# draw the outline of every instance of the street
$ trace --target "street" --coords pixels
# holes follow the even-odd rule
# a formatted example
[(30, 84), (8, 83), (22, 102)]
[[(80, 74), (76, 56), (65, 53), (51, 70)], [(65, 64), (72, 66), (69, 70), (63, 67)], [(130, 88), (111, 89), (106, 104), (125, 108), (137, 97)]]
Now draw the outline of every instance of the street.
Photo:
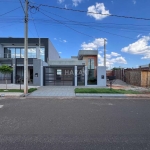
[(85, 98), (65, 98), (59, 99), (55, 98), (51, 99), (47, 98), (27, 98), (9, 99), (5, 98), (0, 100), (0, 150), (146, 150), (150, 149), (150, 99), (105, 99), (99, 98), (95, 99)]

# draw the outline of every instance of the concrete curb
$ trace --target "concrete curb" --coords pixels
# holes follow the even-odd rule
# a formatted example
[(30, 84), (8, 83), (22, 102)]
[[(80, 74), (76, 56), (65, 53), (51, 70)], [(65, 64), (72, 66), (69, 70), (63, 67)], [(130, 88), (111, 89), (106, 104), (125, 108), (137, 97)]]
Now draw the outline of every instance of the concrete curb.
[(23, 94), (22, 93), (18, 92), (0, 92), (0, 97), (19, 97)]
[(94, 93), (96, 94), (82, 93), (78, 93), (74, 95), (76, 95), (76, 97), (101, 97), (108, 98), (106, 97), (111, 98), (116, 98), (114, 97), (122, 98), (120, 97), (125, 98), (150, 98), (150, 94), (98, 94)]

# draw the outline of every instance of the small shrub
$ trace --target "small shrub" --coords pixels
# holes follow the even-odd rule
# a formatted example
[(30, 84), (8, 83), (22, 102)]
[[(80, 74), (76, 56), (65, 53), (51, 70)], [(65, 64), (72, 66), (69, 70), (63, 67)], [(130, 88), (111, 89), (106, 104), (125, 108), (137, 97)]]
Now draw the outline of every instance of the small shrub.
[(37, 88), (30, 88), (29, 90), (28, 88), (28, 93), (31, 93), (37, 90)]

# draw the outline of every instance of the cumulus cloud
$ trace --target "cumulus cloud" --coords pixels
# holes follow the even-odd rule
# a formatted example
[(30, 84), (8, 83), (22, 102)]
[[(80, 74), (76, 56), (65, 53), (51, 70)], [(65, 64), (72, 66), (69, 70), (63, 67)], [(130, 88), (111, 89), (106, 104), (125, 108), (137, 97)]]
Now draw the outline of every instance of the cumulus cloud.
[[(114, 55), (116, 56), (112, 55), (116, 52), (111, 52), (110, 54), (106, 54), (106, 65), (108, 68), (112, 68), (116, 63), (119, 64), (127, 64), (127, 63), (126, 59), (119, 54), (117, 53), (119, 55)], [(104, 58), (100, 53), (98, 56), (99, 61), (97, 62), (99, 62), (99, 66), (103, 66), (104, 64)]]
[[(109, 10), (106, 10), (104, 4), (105, 3), (96, 3), (96, 5), (89, 6), (88, 9), (88, 10), (87, 15), (93, 17), (97, 20), (101, 20), (109, 16), (110, 15)], [(93, 14), (95, 13), (102, 13), (100, 14)], [(100, 15), (102, 14), (109, 14), (107, 15)], [(89, 12), (95, 12), (93, 13), (88, 13)]]
[(104, 46), (104, 39), (102, 38), (98, 38), (96, 39), (92, 42), (89, 43), (83, 42), (81, 45), (82, 50), (96, 50), (100, 47)]
[(73, 6), (77, 7), (79, 3), (80, 3), (84, 0), (72, 0), (73, 4)]
[(121, 55), (115, 52), (111, 52), (111, 56), (119, 56)]
[(136, 4), (136, 0), (133, 0), (133, 4)]
[[(124, 57), (123, 57), (119, 54), (115, 52), (110, 52), (112, 53), (106, 54), (106, 63), (107, 67), (111, 67), (110, 66), (112, 67), (115, 63), (120, 64), (127, 64), (127, 62)], [(96, 39), (92, 42), (87, 43), (83, 42), (81, 45), (82, 50), (96, 50), (101, 47), (104, 47), (104, 38), (98, 38)], [(99, 66), (103, 66), (104, 64), (104, 58), (103, 54), (104, 54), (103, 50), (100, 50), (98, 56), (99, 62)]]
[(68, 41), (64, 40), (62, 41), (65, 43)]
[(64, 2), (66, 0), (58, 0), (58, 4), (59, 2), (60, 4)]
[(144, 36), (142, 37), (135, 42), (131, 44), (130, 44), (126, 47), (122, 48), (121, 51), (124, 52), (137, 55), (143, 55), (142, 59), (150, 59), (150, 43), (149, 45), (150, 40), (150, 36)]

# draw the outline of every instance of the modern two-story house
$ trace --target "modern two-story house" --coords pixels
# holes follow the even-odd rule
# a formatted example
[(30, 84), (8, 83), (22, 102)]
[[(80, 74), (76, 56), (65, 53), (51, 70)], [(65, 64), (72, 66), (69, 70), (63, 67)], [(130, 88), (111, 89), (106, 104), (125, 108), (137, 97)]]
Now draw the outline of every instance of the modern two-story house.
[[(60, 58), (59, 54), (51, 42), (48, 38), (40, 38), (40, 48), (39, 45), (39, 38), (29, 38), (28, 41), (28, 80), (29, 84), (40, 86), (66, 86), (64, 85), (73, 86), (81, 86), (79, 85), (86, 86), (90, 85), (101, 86), (106, 86), (106, 67), (102, 66), (98, 66), (98, 50), (79, 50), (77, 57), (72, 55), (70, 59), (64, 59)], [(0, 65), (6, 64), (11, 67), (13, 67), (13, 73), (9, 76), (10, 82), (15, 84), (19, 83), (23, 83), (24, 75), (24, 38), (13, 38), (0, 38)], [(0, 74), (0, 80), (2, 80), (2, 74)]]

